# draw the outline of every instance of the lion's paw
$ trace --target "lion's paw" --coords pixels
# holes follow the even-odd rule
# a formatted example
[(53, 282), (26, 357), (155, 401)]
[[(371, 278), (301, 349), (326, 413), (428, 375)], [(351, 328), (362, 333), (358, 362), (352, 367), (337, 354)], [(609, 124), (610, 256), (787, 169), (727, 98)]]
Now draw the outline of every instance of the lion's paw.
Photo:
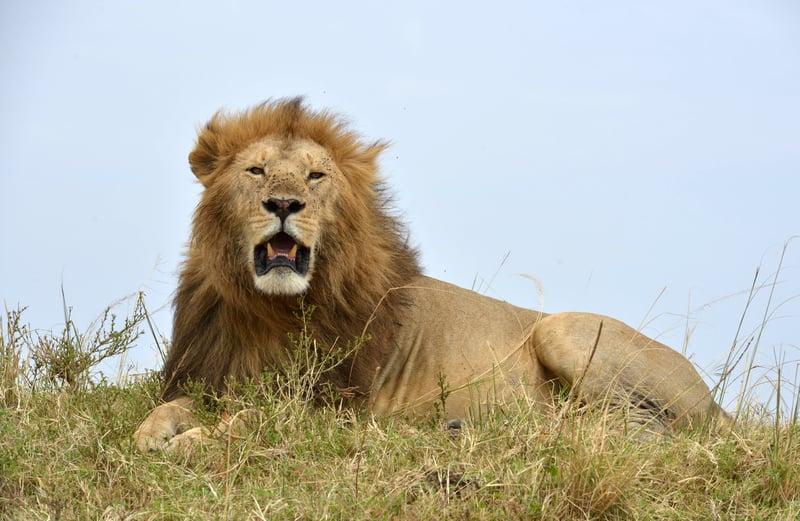
[(144, 453), (157, 451), (166, 448), (172, 435), (165, 431), (153, 432), (143, 424), (134, 434), (134, 441), (139, 451)]
[(134, 434), (134, 440), (139, 450), (146, 453), (170, 448), (170, 445), (175, 437), (192, 430), (198, 425), (191, 412), (191, 400), (185, 396), (170, 402), (157, 406), (142, 423)]
[(208, 431), (205, 427), (195, 427), (175, 435), (167, 442), (164, 448), (168, 450), (176, 450), (180, 452), (190, 451), (199, 446), (203, 446), (212, 444), (214, 440), (210, 435)]

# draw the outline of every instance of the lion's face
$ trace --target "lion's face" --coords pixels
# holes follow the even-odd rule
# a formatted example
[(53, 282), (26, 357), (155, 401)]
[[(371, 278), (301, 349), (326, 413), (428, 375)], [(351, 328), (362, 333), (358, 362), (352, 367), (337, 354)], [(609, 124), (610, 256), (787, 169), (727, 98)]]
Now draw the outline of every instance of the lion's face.
[(229, 180), (236, 188), (236, 197), (244, 203), (236, 206), (245, 213), (240, 216), (244, 236), (240, 237), (245, 265), (249, 267), (256, 288), (267, 295), (299, 295), (307, 290), (313, 274), (322, 231), (332, 220), (340, 172), (326, 150), (318, 144), (308, 140), (284, 141), (264, 139), (252, 144), (237, 154), (228, 170)]

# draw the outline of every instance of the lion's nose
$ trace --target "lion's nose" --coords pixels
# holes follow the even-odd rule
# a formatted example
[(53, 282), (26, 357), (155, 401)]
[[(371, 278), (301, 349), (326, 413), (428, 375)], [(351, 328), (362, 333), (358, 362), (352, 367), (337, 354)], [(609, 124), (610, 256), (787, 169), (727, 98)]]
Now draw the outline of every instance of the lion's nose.
[(285, 199), (271, 198), (262, 203), (267, 211), (276, 215), (283, 221), (291, 214), (299, 212), (305, 207), (306, 204), (296, 199)]

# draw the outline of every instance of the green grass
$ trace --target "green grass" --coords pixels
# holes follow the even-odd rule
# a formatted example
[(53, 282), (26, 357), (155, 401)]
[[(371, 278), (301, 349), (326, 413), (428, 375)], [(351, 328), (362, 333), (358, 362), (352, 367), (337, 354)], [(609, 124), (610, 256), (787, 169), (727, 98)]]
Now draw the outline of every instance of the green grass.
[(257, 410), (244, 436), (226, 437), (189, 451), (140, 454), (133, 445), (131, 434), (156, 402), (159, 386), (156, 375), (103, 377), (97, 366), (123, 355), (137, 340), (148, 313), (139, 299), (130, 317), (121, 322), (107, 312), (87, 332), (79, 332), (67, 314), (64, 332), (39, 334), (25, 325), (20, 311), (8, 312), (0, 336), (0, 519), (610, 519), (800, 519), (800, 427), (795, 414), (779, 416), (764, 406), (755, 414), (751, 406), (736, 412), (740, 422), (731, 434), (718, 435), (704, 430), (644, 441), (621, 434), (613, 427), (616, 417), (579, 410), (566, 398), (553, 413), (532, 413), (525, 403), (495, 411), (480, 423), (449, 431), (440, 419), (371, 418), (361, 410), (311, 403), (308, 395), (318, 373), (300, 370), (281, 375), (265, 374), (263, 380), (243, 385), (241, 393), (198, 415), (211, 427), (218, 419), (217, 411)]

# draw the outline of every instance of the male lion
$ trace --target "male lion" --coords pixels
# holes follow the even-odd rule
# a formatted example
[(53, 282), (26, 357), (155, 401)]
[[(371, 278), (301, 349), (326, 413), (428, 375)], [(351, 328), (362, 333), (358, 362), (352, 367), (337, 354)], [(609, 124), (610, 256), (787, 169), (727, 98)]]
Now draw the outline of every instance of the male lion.
[[(300, 295), (305, 306), (314, 307), (311, 326), (317, 344), (331, 348), (365, 336), (369, 341), (324, 376), (333, 388), (347, 389), (374, 414), (425, 414), (444, 398), (448, 417), (465, 418), (483, 408), (525, 398), (530, 403), (551, 404), (562, 389), (579, 387), (582, 401), (606, 403), (629, 410), (630, 421), (652, 431), (699, 425), (708, 419), (726, 419), (692, 364), (678, 353), (611, 318), (585, 313), (546, 314), (518, 307), (421, 275), (415, 250), (408, 245), (405, 228), (388, 210), (389, 202), (376, 162), (386, 143), (365, 144), (337, 115), (309, 110), (298, 98), (268, 102), (238, 114), (216, 114), (200, 132), (188, 162), (205, 189), (194, 216), (191, 239), (176, 294), (172, 344), (163, 371), (163, 402), (144, 421), (134, 436), (143, 451), (185, 441), (198, 424), (192, 414), (192, 401), (184, 392), (186, 382), (201, 382), (212, 396), (227, 393), (230, 382), (258, 378), (268, 366), (278, 370), (292, 344), (291, 333), (301, 331)], [(450, 392), (442, 393), (443, 380)]]

